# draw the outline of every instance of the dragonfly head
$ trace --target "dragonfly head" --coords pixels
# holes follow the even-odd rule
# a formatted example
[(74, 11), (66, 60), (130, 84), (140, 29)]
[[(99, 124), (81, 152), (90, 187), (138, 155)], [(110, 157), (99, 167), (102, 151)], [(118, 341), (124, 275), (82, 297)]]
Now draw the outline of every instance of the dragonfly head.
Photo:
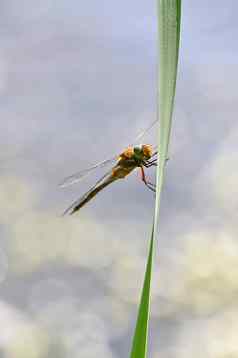
[(152, 157), (153, 153), (153, 149), (151, 145), (145, 144), (146, 145), (142, 145), (141, 149), (142, 148), (143, 155), (144, 155), (146, 159), (150, 159)]
[(134, 148), (134, 155), (140, 160), (146, 160), (150, 159), (153, 153), (153, 149), (151, 145), (149, 145), (145, 144)]

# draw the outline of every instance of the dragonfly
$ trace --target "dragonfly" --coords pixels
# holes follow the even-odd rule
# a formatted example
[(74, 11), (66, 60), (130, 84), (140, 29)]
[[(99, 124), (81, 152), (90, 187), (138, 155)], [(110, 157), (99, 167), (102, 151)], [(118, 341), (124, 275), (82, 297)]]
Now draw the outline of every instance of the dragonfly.
[[(94, 169), (103, 167), (115, 161), (115, 163), (110, 170), (105, 173), (96, 183), (95, 185), (88, 190), (85, 194), (75, 201), (64, 211), (63, 216), (68, 214), (71, 215), (77, 212), (96, 196), (101, 191), (116, 181), (126, 178), (129, 174), (137, 168), (139, 168), (141, 175), (141, 179), (142, 181), (148, 189), (154, 192), (156, 191), (155, 184), (151, 183), (146, 177), (144, 168), (149, 168), (157, 165), (158, 153), (151, 144), (146, 144), (136, 145), (132, 144), (123, 150), (120, 154), (96, 164), (91, 167), (67, 177), (60, 183), (60, 187), (66, 187), (78, 183), (83, 178), (90, 174)], [(157, 120), (136, 137), (135, 143), (140, 139), (156, 124)]]

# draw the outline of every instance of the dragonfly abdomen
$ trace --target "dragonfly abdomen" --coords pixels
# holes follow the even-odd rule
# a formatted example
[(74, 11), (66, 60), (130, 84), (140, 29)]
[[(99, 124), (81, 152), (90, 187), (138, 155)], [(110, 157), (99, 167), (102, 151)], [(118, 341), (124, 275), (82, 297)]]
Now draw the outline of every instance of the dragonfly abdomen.
[(128, 175), (137, 167), (136, 165), (128, 167), (124, 167), (124, 166), (119, 165), (115, 167), (112, 170), (112, 176), (117, 179), (122, 179), (126, 177)]
[(111, 175), (99, 185), (93, 190), (89, 192), (84, 196), (81, 199), (78, 203), (72, 206), (71, 211), (68, 211), (64, 213), (66, 214), (67, 212), (71, 215), (78, 211), (79, 210), (93, 198), (97, 194), (107, 186), (119, 178), (116, 178)]

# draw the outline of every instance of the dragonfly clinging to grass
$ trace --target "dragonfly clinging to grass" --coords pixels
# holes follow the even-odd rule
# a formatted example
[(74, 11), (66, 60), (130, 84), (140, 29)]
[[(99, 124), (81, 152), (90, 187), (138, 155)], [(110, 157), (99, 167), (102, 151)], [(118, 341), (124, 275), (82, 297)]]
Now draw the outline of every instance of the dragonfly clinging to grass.
[[(66, 187), (74, 184), (80, 181), (84, 177), (88, 175), (92, 170), (106, 165), (115, 161), (116, 161), (115, 165), (98, 180), (95, 185), (80, 198), (73, 203), (70, 207), (66, 209), (63, 215), (68, 214), (72, 215), (78, 211), (100, 192), (102, 190), (109, 185), (118, 180), (126, 177), (137, 168), (139, 168), (141, 173), (141, 179), (148, 189), (155, 192), (155, 185), (146, 179), (144, 168), (149, 168), (157, 165), (157, 151), (154, 151), (153, 146), (148, 144), (141, 144), (143, 145), (136, 146), (132, 145), (128, 147), (118, 156), (118, 155), (111, 159), (105, 160), (85, 170), (72, 175), (66, 178), (60, 185), (62, 187)], [(142, 137), (156, 122), (155, 120), (152, 125), (140, 134), (137, 139)]]

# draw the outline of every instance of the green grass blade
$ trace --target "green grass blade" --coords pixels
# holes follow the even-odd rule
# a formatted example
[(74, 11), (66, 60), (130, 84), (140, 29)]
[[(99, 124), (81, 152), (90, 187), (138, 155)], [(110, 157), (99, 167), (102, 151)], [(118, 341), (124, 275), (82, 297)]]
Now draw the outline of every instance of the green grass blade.
[(130, 358), (137, 358), (146, 357), (147, 351), (148, 324), (149, 315), (150, 299), (150, 292), (151, 276), (153, 257), (154, 235), (153, 236), (154, 230), (152, 232), (150, 243), (149, 253), (147, 261), (145, 276), (144, 281), (141, 298), (140, 302), (138, 315), (135, 332), (133, 340), (131, 353)]
[(158, 142), (159, 164), (157, 168), (156, 183), (157, 183), (156, 192), (155, 214), (146, 269), (144, 281), (138, 313), (137, 321), (133, 340), (130, 358), (145, 358), (147, 354), (148, 325), (149, 319), (151, 277), (153, 258), (154, 239), (158, 230), (158, 223), (161, 193), (164, 179), (164, 171), (168, 150), (174, 101), (177, 73), (179, 45), (180, 32), (181, 0), (158, 0), (159, 40), (159, 85), (158, 108), (157, 113), (160, 121)]
[(154, 225), (155, 232), (158, 232), (158, 220), (160, 204), (160, 199), (164, 178), (164, 170), (166, 161), (168, 154), (168, 150), (174, 102), (177, 73), (180, 33), (181, 4), (181, 0), (158, 0), (158, 14), (159, 50), (159, 81), (158, 108), (157, 112), (159, 119), (158, 147), (159, 159), (159, 164), (157, 169), (156, 182), (157, 186)]

